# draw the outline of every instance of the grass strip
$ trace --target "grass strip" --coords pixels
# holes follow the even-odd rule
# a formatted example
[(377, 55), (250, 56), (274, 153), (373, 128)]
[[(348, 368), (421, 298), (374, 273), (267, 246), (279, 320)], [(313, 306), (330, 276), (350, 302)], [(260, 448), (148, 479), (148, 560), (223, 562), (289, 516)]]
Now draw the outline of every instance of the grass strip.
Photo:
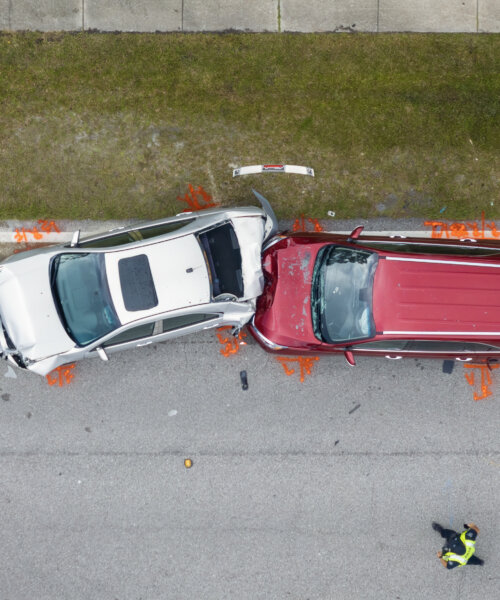
[[(178, 211), (188, 183), (200, 185), (222, 204), (248, 204), (252, 185), (269, 198), (280, 218), (291, 218), (301, 213), (320, 218), (333, 209), (338, 217), (405, 216), (436, 218), (446, 206), (446, 218), (465, 219), (477, 217), (483, 210), (491, 219), (500, 216), (500, 35), (444, 34), (188, 34), (8, 33), (0, 34), (0, 218), (155, 218)], [(275, 162), (313, 166), (317, 178), (272, 174), (231, 179), (233, 166)]]

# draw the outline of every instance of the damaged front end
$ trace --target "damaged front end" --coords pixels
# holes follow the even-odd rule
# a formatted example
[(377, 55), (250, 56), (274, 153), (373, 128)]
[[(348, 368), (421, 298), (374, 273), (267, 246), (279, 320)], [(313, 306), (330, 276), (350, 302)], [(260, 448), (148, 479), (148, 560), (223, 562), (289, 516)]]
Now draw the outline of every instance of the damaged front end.
[(29, 359), (25, 359), (19, 350), (17, 350), (6, 330), (0, 315), (0, 357), (2, 358), (14, 366), (24, 369), (27, 369), (30, 362)]

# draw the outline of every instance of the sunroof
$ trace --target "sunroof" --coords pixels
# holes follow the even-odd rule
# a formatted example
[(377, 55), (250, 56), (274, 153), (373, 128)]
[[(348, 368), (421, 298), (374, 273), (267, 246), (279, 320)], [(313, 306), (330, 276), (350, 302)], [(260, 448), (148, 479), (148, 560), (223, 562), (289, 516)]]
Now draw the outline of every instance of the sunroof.
[(136, 256), (122, 259), (119, 260), (118, 265), (121, 288), (125, 307), (127, 311), (134, 311), (147, 310), (157, 306), (158, 301), (150, 268), (148, 259), (146, 254)]

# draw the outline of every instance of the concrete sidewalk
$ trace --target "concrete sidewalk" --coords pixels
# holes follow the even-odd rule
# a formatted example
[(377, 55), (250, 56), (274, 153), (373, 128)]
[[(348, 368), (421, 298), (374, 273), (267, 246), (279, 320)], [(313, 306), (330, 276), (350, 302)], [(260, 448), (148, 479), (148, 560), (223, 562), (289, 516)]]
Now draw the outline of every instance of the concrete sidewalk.
[(500, 32), (500, 0), (414, 0), (410, 2), (403, 0), (314, 0), (308, 3), (300, 0), (191, 0), (72, 0), (0, 0), (0, 30), (81, 31), (194, 32), (213, 31), (217, 32), (230, 30), (256, 32), (436, 32)]

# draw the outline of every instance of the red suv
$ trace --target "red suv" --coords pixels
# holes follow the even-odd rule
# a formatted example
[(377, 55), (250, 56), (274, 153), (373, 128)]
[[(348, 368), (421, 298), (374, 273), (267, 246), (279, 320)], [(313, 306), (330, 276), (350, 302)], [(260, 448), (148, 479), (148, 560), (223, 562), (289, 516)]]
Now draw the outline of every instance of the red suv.
[(286, 354), (343, 353), (350, 364), (355, 365), (354, 355), (379, 356), (394, 359), (406, 357), (451, 358), (462, 361), (500, 358), (500, 242), (468, 239), (454, 240), (423, 238), (360, 236), (363, 227), (358, 227), (349, 235), (326, 233), (300, 233), (274, 237), (263, 252), (265, 286), (250, 327), (252, 334), (266, 350)]

